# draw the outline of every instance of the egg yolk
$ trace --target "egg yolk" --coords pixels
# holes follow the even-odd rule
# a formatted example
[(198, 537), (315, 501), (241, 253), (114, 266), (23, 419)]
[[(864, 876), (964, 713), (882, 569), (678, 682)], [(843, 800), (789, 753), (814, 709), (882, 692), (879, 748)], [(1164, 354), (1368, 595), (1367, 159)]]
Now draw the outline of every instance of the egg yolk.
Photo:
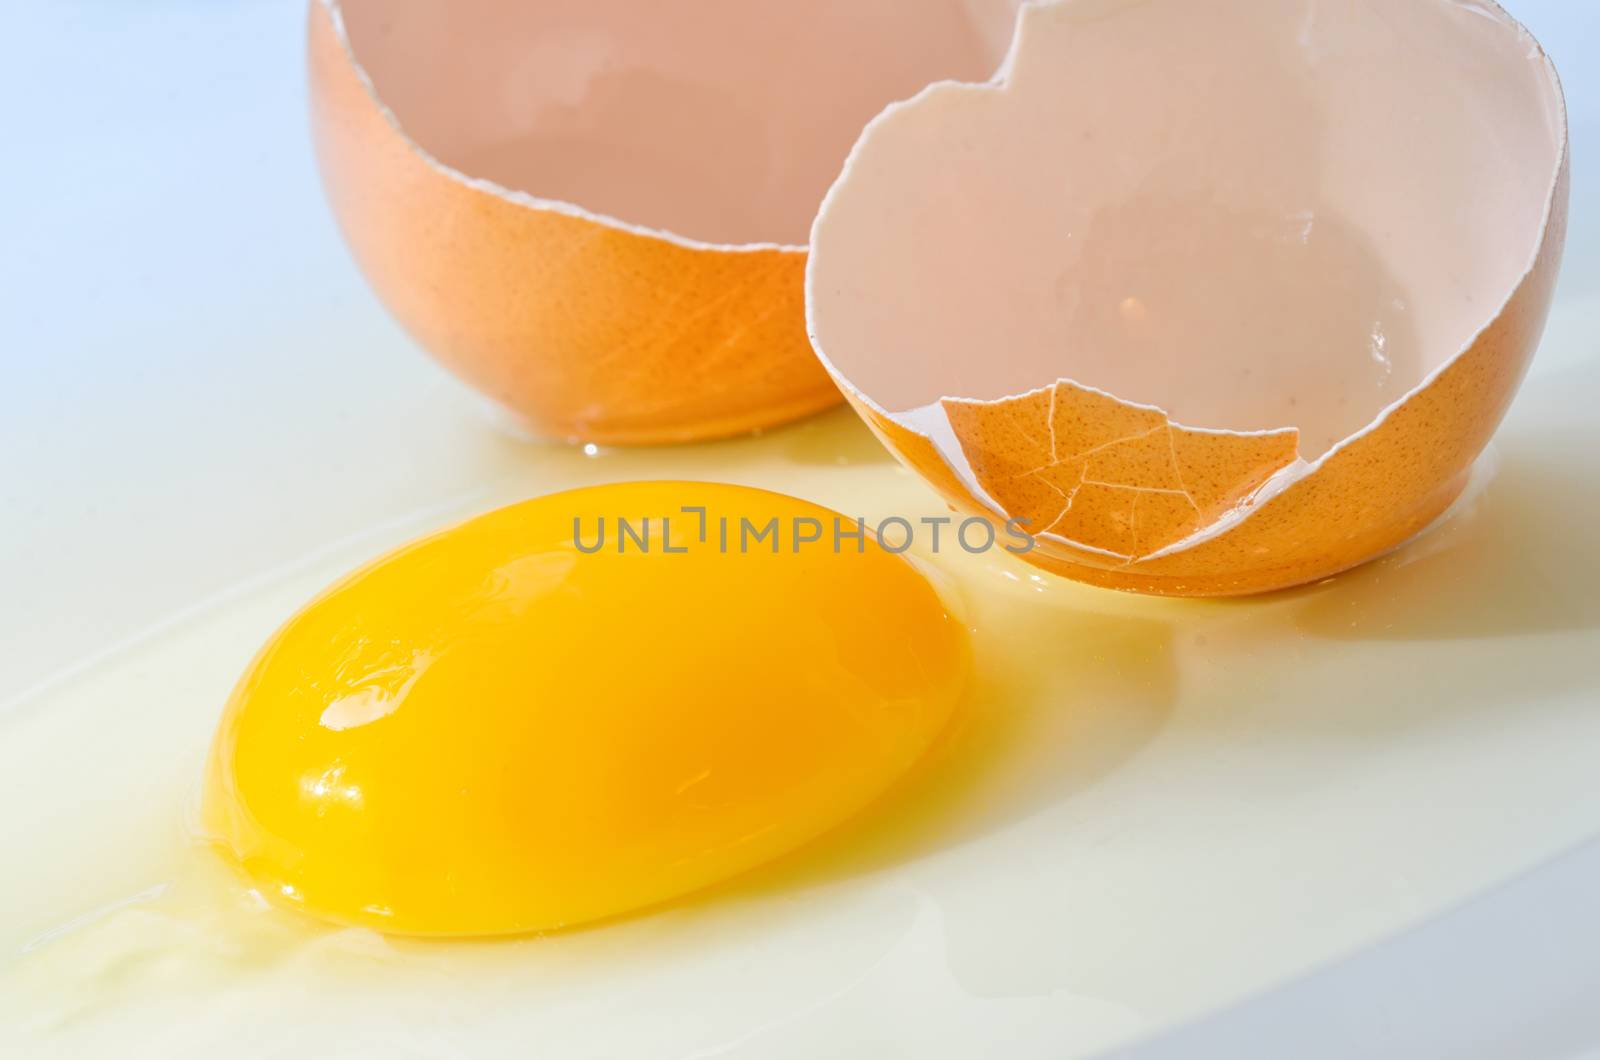
[(969, 668), (966, 631), (916, 568), (828, 509), (764, 491), (706, 483), (607, 485), (544, 497), (494, 512), (396, 551), (334, 585), (272, 636), (233, 691), (210, 752), (202, 811), (206, 829), (268, 897), (334, 921), (408, 934), (450, 936), (536, 932), (608, 918), (700, 889), (786, 853), (859, 812), (914, 765), (953, 715)]

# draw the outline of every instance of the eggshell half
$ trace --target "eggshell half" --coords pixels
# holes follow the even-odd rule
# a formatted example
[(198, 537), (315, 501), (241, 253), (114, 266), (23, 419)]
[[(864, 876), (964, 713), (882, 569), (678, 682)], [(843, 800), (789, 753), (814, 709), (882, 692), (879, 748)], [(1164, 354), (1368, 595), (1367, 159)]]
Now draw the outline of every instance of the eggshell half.
[(1510, 402), (1542, 333), (1564, 242), (1569, 182), (1565, 110), (1555, 69), (1533, 38), (1500, 8), (1482, 0), (1069, 0), (1025, 7), (1007, 64), (990, 84), (940, 83), (877, 117), (861, 137), (815, 222), (807, 281), (811, 338), (847, 397), (890, 448), (962, 511), (1024, 522), (1037, 541), (1027, 560), (1056, 573), (1106, 587), (1175, 595), (1244, 595), (1317, 580), (1368, 560), (1413, 536), (1447, 509)]
[(774, 0), (702, 0), (678, 5), (626, 0), (312, 0), (309, 17), (310, 95), (316, 146), (328, 195), (349, 244), (373, 286), (402, 324), (451, 370), (511, 411), (538, 435), (617, 444), (677, 442), (740, 433), (800, 417), (835, 404), (840, 397), (808, 345), (803, 316), (804, 241), (817, 204), (863, 124), (885, 105), (940, 77), (988, 77), (1004, 56), (1019, 0), (828, 0), (810, 5)]

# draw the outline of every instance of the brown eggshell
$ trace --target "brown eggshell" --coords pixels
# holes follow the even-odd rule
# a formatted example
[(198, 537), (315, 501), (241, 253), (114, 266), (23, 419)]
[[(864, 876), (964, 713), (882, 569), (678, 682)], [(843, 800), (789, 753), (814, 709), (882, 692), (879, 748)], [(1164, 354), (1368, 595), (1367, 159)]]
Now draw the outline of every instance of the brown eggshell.
[[(567, 106), (574, 89), (547, 69), (605, 47), (584, 76), (597, 113), (650, 57), (623, 52), (659, 43), (661, 63), (683, 63), (739, 44), (710, 40), (682, 13), (617, 45), (596, 36), (673, 15), (657, 4), (465, 0), (451, 5), (312, 0), (309, 15), (310, 97), (316, 148), (329, 200), (360, 266), (387, 306), (425, 349), (540, 435), (604, 444), (670, 443), (736, 434), (799, 418), (837, 403), (840, 395), (810, 349), (802, 312), (805, 247), (767, 238), (711, 242), (607, 215), (551, 197), (539, 185), (511, 187), (448, 164), (411, 135), (418, 129), (447, 141), (465, 126), (487, 141), (497, 120), (530, 137), (528, 126), (581, 126), (587, 112)], [(751, 168), (744, 186), (785, 185), (751, 207), (757, 219), (793, 212), (801, 240), (823, 190), (861, 124), (887, 102), (943, 75), (982, 76), (996, 66), (1017, 0), (987, 0), (990, 41), (970, 40), (956, 0), (950, 0), (925, 50), (885, 63), (882, 76), (839, 88), (832, 113), (787, 115), (804, 132), (771, 147), (787, 170), (775, 175)], [(668, 198), (669, 177), (642, 154), (594, 176), (555, 172), (575, 148), (528, 146), (521, 160), (469, 155), (497, 177), (509, 164), (517, 175), (546, 165), (562, 191), (610, 193), (619, 208)], [(691, 69), (658, 87), (648, 84), (594, 121), (633, 122), (619, 133), (663, 150), (716, 118), (648, 108), (677, 84), (698, 84)], [(659, 206), (668, 222), (681, 214), (718, 221), (717, 201), (673, 202)], [(774, 84), (747, 95), (804, 101), (796, 87)], [(751, 10), (720, 0), (699, 13), (713, 27), (716, 9)], [(893, 43), (889, 28), (875, 22), (857, 29)], [(760, 66), (722, 72), (727, 79), (760, 76)], [(730, 170), (745, 143), (722, 145)], [(700, 201), (728, 196), (726, 189), (693, 191)], [(838, 19), (849, 19), (852, 5), (829, 2)], [(759, 113), (740, 137), (763, 131)], [(441, 51), (480, 48), (482, 59)], [(883, 12), (908, 19), (898, 0)], [(550, 55), (532, 51), (548, 37)]]
[[(1024, 559), (1057, 574), (1116, 589), (1189, 596), (1249, 594), (1315, 581), (1373, 558), (1422, 530), (1451, 504), (1509, 404), (1541, 336), (1564, 243), (1569, 180), (1565, 116), (1553, 67), (1524, 30), (1498, 9), (1427, 0), (1337, 12), (1305, 0), (1154, 0), (1137, 6), (1071, 0), (1026, 10), (1005, 75), (988, 85), (940, 85), (879, 117), (863, 136), (816, 222), (807, 288), (813, 340), (848, 397), (890, 448), (961, 511), (1026, 524), (1037, 543)], [(1366, 165), (1413, 141), (1421, 143), (1401, 173)], [(1194, 203), (1149, 191), (1150, 187), (1200, 189)], [(1344, 354), (1336, 344), (1371, 327), (1370, 341)], [(1417, 54), (1374, 73), (1399, 47)], [(1084, 251), (1106, 227), (1124, 236)], [(1452, 219), (1483, 230), (1453, 235)], [(1084, 201), (1048, 198), (1076, 187)]]

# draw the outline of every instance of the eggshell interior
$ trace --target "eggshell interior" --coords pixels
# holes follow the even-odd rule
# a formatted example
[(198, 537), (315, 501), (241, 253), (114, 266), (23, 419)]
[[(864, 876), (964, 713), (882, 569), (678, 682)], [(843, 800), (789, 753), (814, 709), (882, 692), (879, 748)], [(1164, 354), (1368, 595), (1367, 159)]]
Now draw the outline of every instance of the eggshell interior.
[(991, 76), (1006, 52), (1020, 0), (695, 0), (667, 3), (636, 0), (341, 0), (349, 40), (378, 94), (411, 138), (444, 164), (476, 178), (701, 242), (804, 245), (817, 207), (862, 126), (888, 103), (914, 94), (934, 78), (981, 79)]
[[(1259, 591), (1327, 575), (1402, 541), (1445, 507), (1509, 401), (1541, 330), (1564, 231), (1567, 156), (1564, 109), (1555, 72), (1533, 39), (1493, 3), (1460, 0), (1067, 0), (1025, 9), (1007, 67), (993, 85), (939, 84), (877, 118), (862, 137), (815, 224), (809, 282), (811, 336), (839, 382), (888, 441), (960, 506), (1026, 520), (1042, 540), (1036, 563), (1123, 589), (1202, 594)], [(917, 457), (893, 439), (909, 432), (927, 440)]]

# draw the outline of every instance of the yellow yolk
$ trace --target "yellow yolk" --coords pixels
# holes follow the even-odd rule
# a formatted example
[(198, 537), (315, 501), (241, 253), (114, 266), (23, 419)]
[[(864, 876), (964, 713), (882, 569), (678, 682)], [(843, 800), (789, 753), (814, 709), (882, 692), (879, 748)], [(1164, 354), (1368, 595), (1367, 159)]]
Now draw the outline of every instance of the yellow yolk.
[(396, 551), (332, 587), (274, 634), (232, 693), (211, 752), (203, 809), (207, 829), (270, 897), (332, 920), (414, 935), (484, 935), (555, 929), (644, 908), (736, 875), (801, 845), (863, 809), (915, 763), (949, 720), (967, 679), (967, 634), (923, 576), (830, 510), (765, 491), (713, 484), (649, 483), (596, 487), (537, 499), (495, 512)]

